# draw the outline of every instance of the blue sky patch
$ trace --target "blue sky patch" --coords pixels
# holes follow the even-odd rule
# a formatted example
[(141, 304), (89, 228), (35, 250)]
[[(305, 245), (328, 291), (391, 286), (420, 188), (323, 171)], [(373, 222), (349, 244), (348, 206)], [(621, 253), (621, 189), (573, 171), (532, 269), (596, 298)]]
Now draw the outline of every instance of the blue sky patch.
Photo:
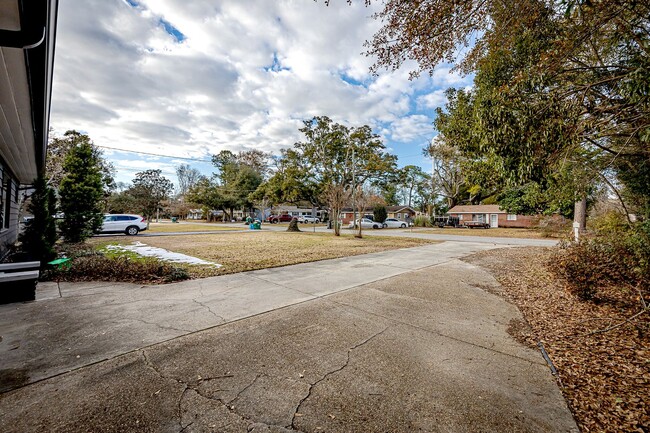
[(162, 25), (166, 32), (171, 35), (175, 38), (177, 42), (181, 43), (182, 42), (186, 39), (186, 36), (170, 23), (167, 21), (161, 18), (159, 21), (160, 25)]
[(291, 68), (283, 67), (277, 56), (277, 52), (273, 52), (273, 61), (271, 65), (267, 67), (264, 67), (264, 70), (268, 72), (271, 71), (275, 72), (284, 71), (289, 71), (290, 69)]

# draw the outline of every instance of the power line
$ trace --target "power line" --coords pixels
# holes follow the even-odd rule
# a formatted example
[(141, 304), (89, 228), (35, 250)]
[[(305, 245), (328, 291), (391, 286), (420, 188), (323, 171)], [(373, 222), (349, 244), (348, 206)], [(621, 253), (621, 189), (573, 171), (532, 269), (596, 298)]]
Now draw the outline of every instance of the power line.
[(141, 154), (145, 155), (163, 157), (167, 158), (176, 159), (186, 160), (200, 162), (212, 163), (212, 160), (207, 160), (196, 158), (176, 156), (167, 155), (140, 151), (130, 150), (115, 148), (107, 146), (99, 145), (94, 145), (97, 147), (121, 152)]

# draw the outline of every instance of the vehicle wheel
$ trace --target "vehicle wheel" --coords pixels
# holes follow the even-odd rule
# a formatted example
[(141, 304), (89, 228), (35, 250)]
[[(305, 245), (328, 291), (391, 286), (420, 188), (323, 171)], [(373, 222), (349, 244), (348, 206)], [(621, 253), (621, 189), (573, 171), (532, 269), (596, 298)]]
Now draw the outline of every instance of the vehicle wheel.
[(128, 228), (127, 226), (126, 232), (125, 230), (126, 235), (137, 235), (139, 231), (139, 228), (136, 226), (129, 226)]
[(382, 224), (382, 228), (387, 228), (388, 227), (387, 224)]
[(402, 224), (401, 223), (400, 228), (405, 228), (406, 226), (406, 224)]
[(379, 226), (375, 224), (375, 225), (372, 226), (373, 229), (378, 229), (379, 227)]

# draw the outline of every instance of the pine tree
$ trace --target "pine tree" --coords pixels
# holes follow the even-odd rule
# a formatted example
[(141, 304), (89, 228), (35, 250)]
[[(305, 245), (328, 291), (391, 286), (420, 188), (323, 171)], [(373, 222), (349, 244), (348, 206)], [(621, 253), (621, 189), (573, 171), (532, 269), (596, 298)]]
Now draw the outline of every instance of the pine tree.
[(56, 209), (56, 197), (53, 190), (47, 186), (45, 179), (40, 175), (34, 182), (34, 191), (31, 197), (31, 201), (27, 208), (34, 218), (26, 224), (25, 229), (20, 235), (21, 249), (31, 260), (36, 260), (40, 261), (42, 266), (56, 257), (56, 253), (54, 249), (54, 245), (57, 239), (56, 228), (53, 215)]
[(60, 225), (61, 232), (66, 242), (77, 243), (82, 242), (101, 228), (103, 216), (102, 207), (102, 199), (104, 195), (100, 162), (87, 136), (84, 140), (71, 150), (66, 159), (63, 167), (65, 174), (60, 184), (60, 208), (64, 215), (64, 218)]

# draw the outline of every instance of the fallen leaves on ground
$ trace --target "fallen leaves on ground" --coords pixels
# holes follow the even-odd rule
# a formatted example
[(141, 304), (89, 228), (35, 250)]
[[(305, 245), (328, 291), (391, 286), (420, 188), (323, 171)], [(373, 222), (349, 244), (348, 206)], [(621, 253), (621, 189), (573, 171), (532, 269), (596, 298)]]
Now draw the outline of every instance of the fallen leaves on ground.
[(582, 301), (567, 291), (565, 282), (554, 275), (546, 266), (552, 255), (552, 248), (504, 248), (477, 253), (465, 260), (489, 270), (502, 285), (504, 290), (500, 294), (517, 306), (530, 326), (533, 340), (542, 342), (559, 373), (558, 379), (564, 396), (582, 432), (650, 432), (650, 416), (648, 406), (650, 398), (650, 314), (644, 314), (614, 329), (602, 332), (609, 327), (622, 323), (641, 310), (641, 303), (628, 289), (617, 287), (604, 289), (598, 302)]

